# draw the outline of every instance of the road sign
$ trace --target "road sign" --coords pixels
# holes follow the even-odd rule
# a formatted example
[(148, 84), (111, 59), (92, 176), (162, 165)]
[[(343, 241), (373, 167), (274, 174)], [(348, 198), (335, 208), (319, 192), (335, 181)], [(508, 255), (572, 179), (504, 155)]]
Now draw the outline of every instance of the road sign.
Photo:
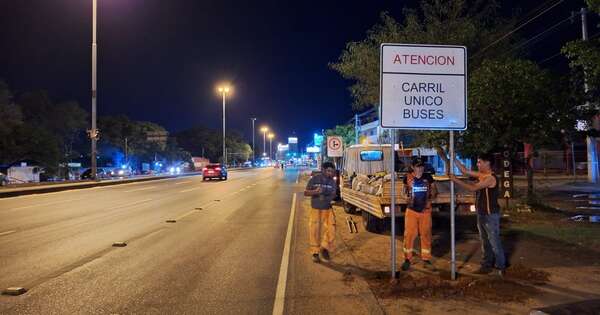
[(382, 44), (380, 54), (380, 98), (381, 102), (380, 113), (382, 128), (389, 128), (429, 130), (466, 130), (467, 126), (467, 58), (466, 47), (460, 46), (395, 44)]
[(330, 157), (342, 157), (343, 155), (343, 146), (342, 137), (336, 136), (328, 136), (327, 139), (327, 155)]

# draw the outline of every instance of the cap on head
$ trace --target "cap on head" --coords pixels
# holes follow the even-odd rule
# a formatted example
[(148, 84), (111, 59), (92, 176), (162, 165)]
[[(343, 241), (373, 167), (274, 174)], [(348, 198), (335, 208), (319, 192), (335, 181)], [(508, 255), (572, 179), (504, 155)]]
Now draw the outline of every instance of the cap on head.
[(412, 164), (413, 167), (424, 167), (425, 165), (425, 164), (422, 158), (418, 157), (413, 159)]

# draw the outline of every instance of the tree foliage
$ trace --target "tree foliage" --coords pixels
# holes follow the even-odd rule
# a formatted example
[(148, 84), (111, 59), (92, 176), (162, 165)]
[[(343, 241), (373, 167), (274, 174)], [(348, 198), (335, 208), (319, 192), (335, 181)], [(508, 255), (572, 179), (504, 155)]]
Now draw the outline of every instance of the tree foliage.
[[(220, 131), (210, 129), (203, 127), (196, 127), (177, 133), (176, 136), (178, 142), (184, 149), (188, 151), (194, 156), (203, 156), (214, 162), (222, 160), (222, 135)], [(228, 153), (228, 159), (229, 163), (235, 162), (240, 163), (249, 160), (252, 155), (252, 147), (244, 141), (240, 135), (234, 132), (230, 132), (226, 137), (226, 145)]]
[[(465, 45), (470, 53), (477, 53), (503, 30), (509, 22), (498, 17), (497, 12), (498, 6), (495, 0), (452, 0), (448, 1), (432, 0), (423, 0), (419, 10), (405, 9), (401, 23), (385, 12), (381, 14), (381, 21), (369, 30), (365, 39), (361, 41), (349, 42), (336, 63), (329, 64), (331, 68), (338, 72), (345, 78), (353, 82), (349, 89), (353, 99), (353, 107), (357, 110), (372, 106), (378, 107), (379, 101), (379, 51), (381, 43), (411, 43), (446, 44)], [(470, 67), (477, 66), (479, 58), (470, 63)], [(505, 47), (506, 43), (502, 42), (494, 46), (498, 48)], [(488, 51), (487, 55), (494, 55), (495, 51)]]

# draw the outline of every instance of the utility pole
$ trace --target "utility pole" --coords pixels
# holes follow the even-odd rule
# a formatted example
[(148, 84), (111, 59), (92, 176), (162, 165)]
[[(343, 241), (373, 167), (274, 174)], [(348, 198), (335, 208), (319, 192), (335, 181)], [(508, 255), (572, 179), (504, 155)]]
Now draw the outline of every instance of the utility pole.
[(129, 138), (125, 137), (125, 151), (124, 149), (125, 155), (125, 164), (129, 165), (128, 164), (128, 139)]
[(355, 144), (358, 144), (359, 142), (359, 119), (358, 114), (355, 114)]
[[(599, 178), (598, 165), (598, 156), (596, 138), (589, 136), (586, 137), (587, 151), (588, 181), (591, 183), (598, 183)], [(582, 36), (583, 41), (588, 41), (587, 16), (587, 8), (581, 8)], [(592, 123), (591, 128), (596, 129), (596, 130), (600, 129), (600, 120), (597, 114), (592, 118)], [(584, 89), (586, 96), (589, 90), (589, 86), (585, 78), (584, 85)], [(589, 101), (586, 101), (585, 107), (588, 108), (590, 107)]]
[(96, 123), (97, 90), (97, 37), (97, 0), (93, 0), (93, 16), (92, 21), (93, 27), (92, 42), (92, 88), (91, 95), (92, 93), (92, 98), (91, 129), (89, 130), (89, 134), (91, 141), (91, 177), (96, 180), (97, 170), (97, 156), (96, 147), (98, 136), (98, 132)]

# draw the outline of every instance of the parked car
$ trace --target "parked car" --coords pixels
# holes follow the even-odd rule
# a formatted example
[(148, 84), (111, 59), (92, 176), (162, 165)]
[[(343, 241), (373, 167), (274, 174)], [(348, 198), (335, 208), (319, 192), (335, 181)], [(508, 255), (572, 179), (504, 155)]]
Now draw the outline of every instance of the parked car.
[(208, 164), (205, 168), (204, 166), (202, 174), (203, 176), (203, 180), (207, 180), (209, 179), (216, 178), (224, 180), (227, 180), (227, 171), (226, 167), (222, 164), (218, 163), (219, 164)]
[(110, 172), (110, 176), (113, 177), (128, 177), (133, 175), (131, 168), (115, 168)]
[[(97, 179), (105, 179), (110, 177), (110, 176), (106, 171), (105, 169), (101, 168), (97, 168)], [(91, 179), (91, 169), (87, 169), (87, 170), (83, 172), (80, 176), (80, 179), (84, 180), (88, 180)]]

